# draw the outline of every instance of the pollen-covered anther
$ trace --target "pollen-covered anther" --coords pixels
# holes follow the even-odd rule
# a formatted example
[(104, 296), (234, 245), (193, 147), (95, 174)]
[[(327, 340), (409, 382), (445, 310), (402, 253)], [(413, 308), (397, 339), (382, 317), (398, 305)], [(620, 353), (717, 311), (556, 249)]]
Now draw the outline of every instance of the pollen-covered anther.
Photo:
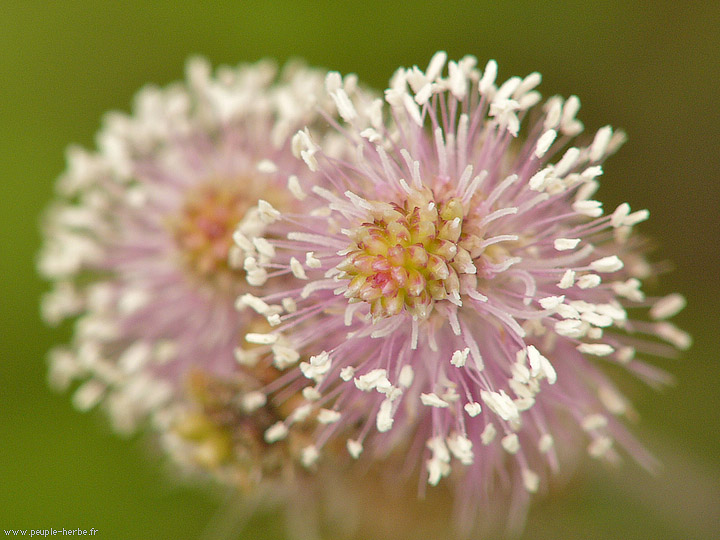
[(470, 246), (478, 240), (463, 232), (465, 213), (461, 199), (451, 198), (437, 203), (431, 193), (421, 194), (413, 193), (403, 205), (384, 205), (374, 212), (372, 219), (347, 232), (354, 243), (346, 252), (346, 257), (337, 267), (340, 272), (338, 278), (350, 281), (344, 294), (352, 302), (364, 301), (370, 303), (373, 319), (395, 316), (405, 310), (416, 318), (426, 319), (432, 311), (435, 302), (451, 297), (456, 304), (460, 296), (460, 274), (475, 274), (476, 270), (470, 254)]

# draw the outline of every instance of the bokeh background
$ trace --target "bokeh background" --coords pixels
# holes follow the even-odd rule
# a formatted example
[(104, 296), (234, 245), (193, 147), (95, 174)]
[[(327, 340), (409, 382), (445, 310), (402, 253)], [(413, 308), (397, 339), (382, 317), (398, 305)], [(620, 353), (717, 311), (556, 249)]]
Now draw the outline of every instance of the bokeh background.
[[(224, 503), (215, 491), (174, 483), (142, 437), (126, 440), (115, 437), (99, 413), (84, 415), (74, 412), (67, 396), (52, 393), (45, 384), (45, 354), (52, 344), (67, 338), (67, 332), (46, 330), (39, 319), (38, 298), (46, 287), (35, 274), (34, 261), (40, 242), (38, 216), (52, 196), (54, 180), (64, 168), (64, 148), (71, 142), (91, 147), (103, 112), (113, 109), (128, 110), (134, 92), (145, 83), (165, 84), (182, 77), (186, 57), (199, 52), (215, 64), (300, 57), (313, 64), (356, 74), (380, 89), (398, 65), (425, 65), (435, 50), (446, 49), (452, 59), (470, 53), (483, 65), (488, 58), (498, 59), (502, 79), (539, 70), (543, 74), (542, 94), (578, 94), (583, 104), (580, 116), (590, 132), (608, 123), (628, 130), (629, 143), (605, 165), (604, 185), (599, 195), (609, 209), (626, 200), (635, 209), (648, 207), (652, 218), (640, 230), (658, 240), (655, 258), (675, 261), (675, 273), (664, 276), (657, 292), (683, 291), (690, 306), (675, 320), (695, 336), (695, 346), (680, 359), (657, 361), (677, 376), (677, 385), (658, 395), (636, 383), (627, 387), (644, 419), (636, 431), (665, 464), (664, 474), (652, 478), (631, 462), (616, 471), (597, 466), (563, 494), (537, 504), (530, 515), (525, 539), (708, 539), (720, 536), (720, 371), (718, 367), (720, 244), (720, 6), (717, 1), (594, 2), (489, 2), (317, 1), (129, 2), (4, 0), (0, 7), (0, 323), (0, 528), (97, 528), (104, 539), (198, 539)], [(244, 539), (281, 539), (284, 531), (274, 514), (255, 519), (239, 536)]]

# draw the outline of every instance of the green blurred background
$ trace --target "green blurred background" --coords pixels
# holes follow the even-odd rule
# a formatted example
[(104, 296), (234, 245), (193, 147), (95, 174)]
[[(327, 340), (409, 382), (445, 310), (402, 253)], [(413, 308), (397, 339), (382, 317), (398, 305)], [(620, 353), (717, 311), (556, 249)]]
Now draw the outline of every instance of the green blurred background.
[[(682, 290), (690, 304), (676, 321), (695, 336), (695, 345), (682, 359), (657, 361), (677, 376), (678, 385), (658, 395), (638, 384), (628, 387), (644, 419), (636, 431), (667, 467), (656, 479), (629, 462), (617, 471), (598, 467), (561, 497), (539, 503), (532, 511), (524, 539), (711, 539), (720, 534), (720, 392), (717, 342), (719, 334), (720, 142), (720, 8), (717, 1), (596, 2), (403, 2), (396, 0), (354, 2), (232, 1), (185, 4), (174, 2), (26, 1), (4, 0), (0, 6), (0, 156), (3, 192), (0, 196), (0, 528), (97, 528), (106, 539), (197, 539), (223, 503), (216, 493), (174, 483), (142, 438), (123, 440), (113, 435), (100, 413), (85, 415), (74, 412), (66, 395), (54, 395), (45, 385), (45, 351), (67, 335), (49, 330), (38, 319), (38, 298), (46, 286), (35, 276), (34, 261), (39, 246), (38, 215), (52, 196), (54, 179), (64, 168), (64, 147), (73, 142), (90, 147), (104, 111), (128, 108), (134, 92), (146, 82), (165, 84), (182, 77), (185, 58), (199, 52), (215, 64), (302, 57), (312, 64), (357, 74), (368, 83), (382, 89), (397, 65), (425, 65), (435, 50), (446, 49), (452, 59), (471, 53), (483, 64), (489, 57), (499, 60), (501, 78), (541, 71), (543, 95), (576, 93), (584, 104), (579, 116), (592, 131), (607, 123), (627, 129), (630, 142), (608, 162), (600, 197), (609, 209), (623, 201), (650, 209), (651, 218), (640, 230), (660, 241), (655, 257), (675, 261), (676, 271), (663, 278), (658, 294)], [(257, 519), (242, 533), (241, 538), (283, 538), (282, 528), (273, 515)]]

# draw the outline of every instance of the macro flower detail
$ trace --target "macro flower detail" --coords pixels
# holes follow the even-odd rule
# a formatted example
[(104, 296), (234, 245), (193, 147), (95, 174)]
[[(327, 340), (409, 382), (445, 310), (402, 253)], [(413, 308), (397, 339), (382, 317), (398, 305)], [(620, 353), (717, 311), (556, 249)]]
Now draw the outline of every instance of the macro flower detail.
[(70, 149), (68, 170), (58, 182), (58, 198), (46, 215), (39, 271), (54, 284), (41, 306), (50, 325), (74, 319), (73, 341), (50, 352), (49, 379), (54, 386), (74, 389), (73, 403), (83, 411), (102, 403), (119, 432), (128, 433), (149, 422), (174, 460), (189, 471), (202, 470), (240, 491), (286, 501), (290, 512), (300, 497), (325, 512), (338, 500), (372, 498), (382, 508), (401, 501), (405, 518), (425, 511), (420, 503), (405, 505), (416, 475), (443, 515), (453, 489), (459, 535), (467, 536), (504, 513), (519, 528), (532, 493), (547, 490), (552, 476), (571, 468), (581, 454), (613, 462), (626, 453), (651, 470), (656, 463), (624, 426), (637, 415), (603, 367), (616, 364), (657, 388), (670, 377), (644, 360), (647, 355), (671, 356), (691, 345), (691, 338), (668, 320), (685, 307), (683, 295), (648, 296), (642, 282), (663, 268), (645, 260), (646, 242), (633, 229), (650, 215), (625, 203), (608, 213), (595, 198), (605, 159), (623, 145), (625, 134), (608, 126), (584, 137), (577, 97), (541, 99), (537, 72), (498, 83), (494, 60), (480, 70), (470, 55), (454, 63), (440, 51), (426, 68), (397, 69), (382, 100), (358, 84), (357, 78), (290, 65), (279, 74), (267, 63), (210, 71), (205, 61), (190, 61), (185, 81), (162, 89), (148, 87), (138, 94), (132, 114), (111, 113), (102, 124), (96, 152)]
[[(623, 143), (625, 134), (606, 125), (581, 144), (582, 123), (576, 118), (580, 100), (555, 96), (541, 104), (538, 73), (496, 84), (497, 65), (491, 60), (481, 73), (472, 56), (454, 63), (438, 52), (424, 72), (416, 67), (396, 71), (383, 100), (368, 100), (341, 85), (339, 74), (329, 74), (325, 86), (343, 122), (329, 120), (337, 135), (320, 142), (303, 129), (293, 138), (293, 151), (321, 181), (299, 174), (294, 204), (286, 211), (264, 203), (266, 219), (255, 236), (241, 235), (240, 242), (269, 245), (264, 262), (249, 254), (245, 266), (264, 273), (271, 288), (244, 294), (238, 304), (264, 315), (272, 329), (244, 336), (259, 351), (250, 362), (282, 369), (287, 373), (259, 390), (276, 407), (293, 397), (295, 412), (266, 431), (266, 441), (281, 440), (299, 422), (316, 421), (313, 435), (300, 460), (308, 468), (322, 467), (323, 449), (341, 439), (354, 459), (382, 460), (394, 451), (404, 455), (408, 469), (420, 470), (428, 484), (437, 485), (447, 476), (458, 492), (458, 511), (469, 521), (494, 490), (510, 494), (509, 511), (519, 522), (530, 493), (539, 491), (579, 439), (592, 457), (616, 460), (623, 449), (649, 468), (654, 462), (625, 429), (622, 417), (633, 410), (601, 367), (603, 363), (619, 364), (654, 385), (666, 383), (667, 375), (639, 359), (645, 354), (670, 355), (689, 346), (691, 338), (666, 320), (685, 306), (681, 295), (653, 299), (641, 290), (642, 280), (654, 272), (632, 227), (649, 217), (624, 203), (608, 215), (592, 196), (599, 185), (603, 161)], [(649, 307), (652, 323), (634, 319), (629, 311)]]

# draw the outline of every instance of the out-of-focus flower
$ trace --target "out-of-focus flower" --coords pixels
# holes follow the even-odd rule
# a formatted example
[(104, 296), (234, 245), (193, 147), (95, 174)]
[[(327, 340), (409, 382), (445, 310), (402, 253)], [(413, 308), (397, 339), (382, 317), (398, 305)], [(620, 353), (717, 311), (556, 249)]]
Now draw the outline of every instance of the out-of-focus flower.
[[(287, 211), (297, 173), (304, 167), (291, 153), (291, 136), (303, 126), (322, 129), (320, 111), (335, 106), (330, 99), (319, 103), (325, 73), (298, 65), (288, 65), (279, 76), (270, 62), (219, 69), (214, 76), (204, 60), (189, 61), (186, 81), (161, 89), (148, 86), (137, 95), (132, 115), (109, 113), (97, 138), (98, 149), (95, 153), (72, 147), (68, 153), (69, 167), (58, 183), (58, 198), (47, 214), (44, 226), (46, 239), (39, 263), (40, 272), (55, 285), (42, 302), (44, 318), (52, 324), (77, 316), (72, 343), (51, 351), (49, 380), (62, 389), (81, 379), (72, 399), (77, 408), (86, 411), (102, 401), (117, 431), (129, 434), (147, 419), (156, 425), (173, 456), (189, 465), (212, 469), (239, 485), (254, 481), (262, 468), (282, 459), (258, 448), (263, 436), (255, 439), (253, 433), (283, 417), (281, 411), (258, 412), (251, 423), (244, 416), (246, 410), (264, 407), (252, 398), (252, 391), (273, 379), (273, 372), (240, 366), (235, 356), (239, 332), (268, 328), (262, 317), (235, 309), (236, 298), (263, 277), (264, 270), (253, 270), (231, 238), (240, 220), (254, 214), (259, 198)], [(258, 238), (253, 244), (262, 254), (273, 248)]]
[[(311, 437), (299, 456), (304, 467), (322, 469), (323, 451), (344, 442), (351, 457), (372, 464), (400, 451), (406, 470), (422, 470), (424, 481), (433, 486), (450, 477), (462, 523), (471, 526), (496, 492), (506, 494), (511, 518), (520, 523), (530, 494), (544, 488), (563, 455), (584, 447), (593, 458), (615, 460), (623, 449), (648, 468), (654, 462), (624, 429), (623, 416), (633, 416), (631, 407), (602, 369), (603, 363), (620, 365), (653, 385), (665, 383), (667, 375), (639, 359), (646, 354), (670, 355), (689, 346), (690, 338), (666, 320), (685, 306), (682, 296), (647, 297), (640, 287), (654, 270), (644, 259), (644, 243), (631, 229), (649, 215), (623, 204), (607, 215), (593, 198), (604, 159), (621, 145), (626, 136), (606, 125), (583, 144), (573, 142), (584, 129), (577, 117), (579, 99), (554, 97), (539, 106), (538, 73), (496, 84), (496, 62), (490, 61), (481, 74), (472, 56), (446, 65), (446, 54), (436, 54), (425, 72), (417, 68), (397, 70), (385, 94), (385, 102), (361, 100), (332, 72), (325, 86), (343, 121), (334, 126), (352, 152), (338, 152), (304, 130), (295, 134), (293, 150), (323, 181), (309, 182), (301, 175), (292, 193), (299, 201), (287, 211), (265, 203), (243, 223), (238, 239), (250, 268), (266, 272), (265, 290), (240, 296), (240, 303), (267, 317), (271, 331), (246, 333), (248, 364), (287, 371), (257, 392), (258, 401), (293, 409), (264, 432), (266, 442), (282, 441), (298, 426)], [(635, 319), (633, 314), (649, 307), (650, 323)]]

